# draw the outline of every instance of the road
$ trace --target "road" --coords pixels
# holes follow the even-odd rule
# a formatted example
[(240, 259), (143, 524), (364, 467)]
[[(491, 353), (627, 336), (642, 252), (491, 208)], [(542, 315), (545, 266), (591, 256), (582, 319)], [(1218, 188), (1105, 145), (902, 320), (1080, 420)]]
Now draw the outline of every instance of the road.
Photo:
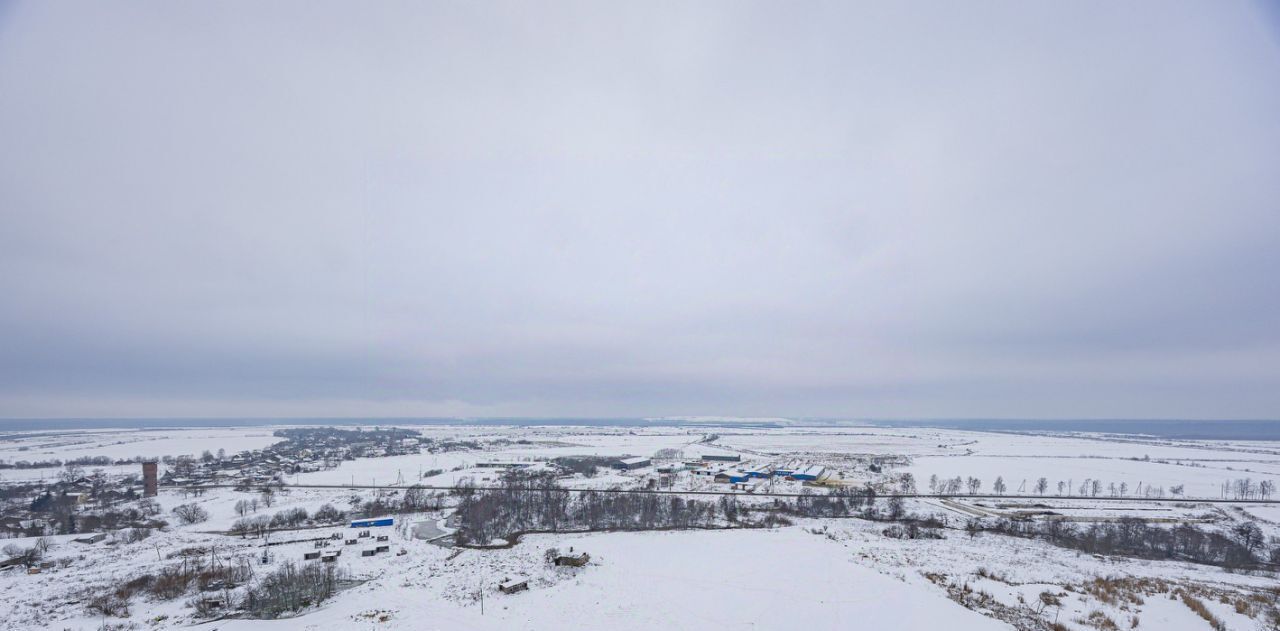
[[(938, 495), (926, 493), (897, 493), (893, 494), (876, 494), (875, 499), (886, 499), (897, 497), (908, 499), (981, 499), (1004, 500), (1085, 501), (1147, 503), (1199, 503), (1248, 505), (1252, 504), (1271, 505), (1280, 504), (1280, 499), (1239, 499), (1183, 497), (1175, 498), (1123, 497), (1101, 496), (1094, 497), (1072, 496), (1008, 494), (1003, 495), (987, 494), (958, 494)], [(540, 492), (561, 491), (573, 493), (593, 492), (598, 493), (632, 493), (685, 496), (694, 495), (722, 496), (727, 495), (754, 497), (803, 497), (821, 494), (823, 487), (816, 487), (812, 493), (786, 493), (700, 490), (630, 489), (607, 488), (599, 489), (557, 487), (553, 488), (524, 488), (516, 490), (523, 492)], [(470, 487), (417, 485), (405, 486), (383, 485), (359, 485), (285, 484), (270, 486), (285, 489), (383, 490), (403, 491), (412, 488), (435, 491), (490, 491), (509, 490), (504, 487)], [(181, 487), (175, 486), (161, 487), (161, 490), (204, 490), (220, 488), (236, 489), (243, 486), (227, 484)]]

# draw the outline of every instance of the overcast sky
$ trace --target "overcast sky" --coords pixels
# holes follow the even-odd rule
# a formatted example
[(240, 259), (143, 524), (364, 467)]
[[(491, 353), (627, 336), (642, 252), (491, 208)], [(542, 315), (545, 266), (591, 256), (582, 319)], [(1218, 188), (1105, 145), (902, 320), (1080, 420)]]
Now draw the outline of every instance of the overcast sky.
[(0, 2), (0, 417), (290, 415), (1008, 417), (1280, 418), (1280, 9), (1252, 1), (939, 2), (166, 2)]

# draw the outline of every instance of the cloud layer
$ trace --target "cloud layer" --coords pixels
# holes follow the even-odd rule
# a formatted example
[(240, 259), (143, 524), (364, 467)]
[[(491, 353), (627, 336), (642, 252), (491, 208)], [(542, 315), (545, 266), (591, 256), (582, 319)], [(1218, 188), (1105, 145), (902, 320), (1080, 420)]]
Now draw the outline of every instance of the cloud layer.
[(1280, 22), (1260, 4), (1236, 3), (855, 3), (383, 3), (359, 8), (343, 3), (32, 3), (0, 4), (0, 416), (235, 415), (788, 415), (852, 417), (1280, 417)]

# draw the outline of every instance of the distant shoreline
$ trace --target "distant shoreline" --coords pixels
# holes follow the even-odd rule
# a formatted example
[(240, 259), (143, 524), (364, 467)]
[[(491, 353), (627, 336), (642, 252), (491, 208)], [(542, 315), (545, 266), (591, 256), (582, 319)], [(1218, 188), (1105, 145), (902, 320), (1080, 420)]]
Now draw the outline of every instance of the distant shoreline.
[(901, 420), (883, 419), (799, 419), (787, 421), (757, 421), (746, 419), (542, 418), (474, 418), (406, 417), (314, 418), (76, 418), (36, 419), (28, 418), (0, 419), (0, 432), (120, 429), (175, 429), (253, 427), (284, 425), (393, 425), (546, 426), (629, 427), (714, 427), (747, 429), (862, 427), (927, 428), (1001, 432), (1079, 432), (1142, 435), (1168, 439), (1204, 440), (1245, 440), (1280, 441), (1280, 420), (1106, 420), (926, 419)]

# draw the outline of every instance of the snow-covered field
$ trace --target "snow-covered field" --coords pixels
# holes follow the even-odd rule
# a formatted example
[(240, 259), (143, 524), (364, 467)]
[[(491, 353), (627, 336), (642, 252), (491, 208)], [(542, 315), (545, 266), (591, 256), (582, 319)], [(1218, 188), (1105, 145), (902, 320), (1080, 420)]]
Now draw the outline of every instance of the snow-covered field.
[[(987, 533), (971, 538), (962, 527), (974, 515), (996, 518), (1022, 511), (1050, 510), (1060, 518), (1090, 523), (1134, 516), (1168, 523), (1187, 522), (1226, 532), (1244, 520), (1255, 520), (1268, 538), (1280, 537), (1280, 505), (1217, 505), (1186, 499), (1157, 503), (1072, 497), (1018, 500), (1045, 476), (1054, 495), (1057, 481), (1095, 479), (1129, 488), (1185, 486), (1185, 497), (1218, 498), (1225, 479), (1280, 480), (1280, 445), (1263, 442), (1172, 441), (1138, 436), (1005, 434), (922, 428), (826, 427), (501, 427), (455, 426), (412, 427), (436, 441), (468, 441), (468, 448), (344, 461), (335, 468), (286, 476), (287, 485), (410, 485), (497, 484), (502, 472), (482, 464), (500, 462), (540, 463), (559, 456), (663, 456), (656, 464), (695, 460), (706, 454), (739, 455), (739, 463), (710, 463), (726, 470), (790, 462), (826, 466), (826, 484), (894, 490), (906, 471), (924, 492), (929, 478), (978, 477), (988, 492), (999, 475), (1010, 487), (1004, 499), (921, 498), (907, 501), (908, 512), (946, 519), (941, 539), (897, 539), (884, 536), (885, 523), (856, 519), (796, 519), (794, 525), (768, 529), (529, 535), (512, 547), (486, 550), (452, 548), (413, 538), (414, 524), (431, 522), (422, 532), (446, 532), (449, 508), (396, 516), (397, 526), (385, 530), (392, 553), (363, 558), (349, 545), (336, 564), (357, 581), (334, 598), (282, 620), (218, 620), (217, 629), (691, 629), (726, 628), (1041, 629), (1055, 620), (1066, 629), (1125, 628), (1150, 629), (1209, 629), (1180, 595), (1189, 593), (1228, 629), (1267, 629), (1261, 608), (1247, 598), (1277, 584), (1273, 573), (1227, 572), (1214, 566), (1084, 554), (1040, 541)], [(181, 562), (184, 548), (223, 564), (248, 564), (257, 578), (315, 549), (310, 538), (356, 536), (350, 528), (324, 527), (274, 533), (267, 564), (261, 561), (263, 540), (220, 534), (242, 517), (235, 507), (258, 494), (221, 487), (196, 496), (163, 489), (157, 502), (170, 527), (138, 542), (73, 543), (74, 535), (53, 535), (45, 558), (54, 565), (30, 576), (21, 567), (0, 571), (0, 629), (174, 628), (198, 624), (194, 589), (170, 600), (134, 595), (127, 611), (105, 616), (87, 609), (90, 595)], [(270, 427), (66, 432), (0, 437), (0, 462), (85, 456), (152, 457), (261, 449), (279, 440)], [(325, 503), (344, 510), (379, 493), (400, 498), (403, 490), (287, 488), (249, 516), (302, 508), (313, 514)], [(633, 471), (602, 471), (598, 476), (563, 478), (563, 486), (585, 488), (646, 488), (660, 478), (653, 464)], [(730, 490), (727, 485), (683, 472), (663, 480), (669, 490)], [(592, 561), (582, 568), (555, 568), (543, 556), (552, 548), (589, 552)], [(0, 470), (0, 484), (57, 479), (60, 469)], [(183, 503), (198, 503), (210, 516), (202, 523), (178, 526), (170, 511)], [(795, 481), (779, 479), (753, 487), (755, 492), (826, 492)], [(1093, 580), (1112, 578), (1127, 595), (1117, 599), (1099, 592)], [(529, 590), (505, 595), (495, 588), (504, 579), (528, 579)], [(138, 473), (136, 465), (104, 467), (109, 476)], [(15, 550), (35, 544), (29, 538), (3, 541)]]
[(198, 456), (205, 450), (216, 452), (221, 448), (229, 453), (262, 448), (282, 440), (273, 436), (270, 428), (210, 428), (147, 430), (110, 430), (42, 432), (35, 436), (15, 441), (0, 440), (0, 461), (69, 459), (104, 456), (112, 459), (187, 455)]

